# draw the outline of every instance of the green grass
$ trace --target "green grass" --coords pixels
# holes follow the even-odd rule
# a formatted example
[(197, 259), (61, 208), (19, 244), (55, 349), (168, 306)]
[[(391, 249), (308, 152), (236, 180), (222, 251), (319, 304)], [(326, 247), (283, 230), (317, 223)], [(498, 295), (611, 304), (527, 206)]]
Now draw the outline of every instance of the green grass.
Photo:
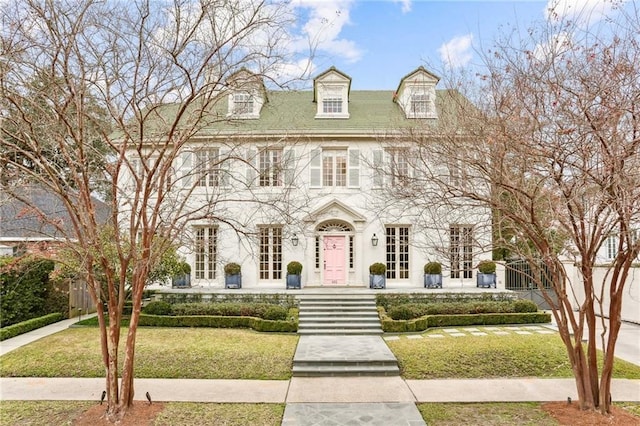
[(71, 425), (73, 420), (90, 407), (96, 402), (82, 401), (0, 401), (0, 426), (27, 425), (57, 425), (61, 426), (66, 425)]
[[(164, 409), (158, 415), (154, 424), (160, 426), (176, 425), (185, 426), (201, 426), (205, 425), (228, 426), (273, 426), (280, 425), (284, 412), (284, 404), (225, 404), (203, 403), (173, 403), (165, 403)], [(0, 426), (27, 425), (39, 426), (61, 425), (71, 425), (74, 419), (96, 402), (82, 401), (0, 401)]]
[(258, 426), (280, 426), (284, 412), (285, 404), (225, 404), (203, 403), (165, 403), (165, 409), (156, 417), (155, 425), (200, 426), (204, 425), (239, 426), (253, 425)]
[(510, 426), (514, 425), (525, 426), (555, 426), (559, 423), (542, 409), (540, 403), (470, 403), (466, 404), (458, 403), (421, 403), (417, 405), (427, 425), (434, 426), (481, 425), (486, 426)]
[[(285, 334), (259, 333), (247, 330), (191, 328), (178, 329), (164, 328), (140, 328), (137, 333), (135, 377), (143, 378), (249, 379), (290, 379), (292, 362), (298, 339), (297, 335)], [(99, 333), (97, 329), (74, 328), (49, 336), (4, 355), (0, 364), (0, 377), (104, 377), (104, 371), (100, 350)], [(123, 329), (122, 345), (123, 347), (127, 329)]]
[[(519, 377), (568, 378), (573, 377), (566, 350), (558, 335), (529, 335), (525, 336), (513, 334), (505, 335), (479, 336), (467, 335), (462, 337), (427, 338), (430, 333), (442, 334), (442, 330), (432, 330), (423, 334), (424, 339), (410, 339), (404, 338), (394, 341), (387, 341), (388, 345), (399, 361), (402, 377), (409, 379), (476, 378), (504, 378)], [(614, 367), (613, 378), (640, 379), (640, 367), (617, 358)]]

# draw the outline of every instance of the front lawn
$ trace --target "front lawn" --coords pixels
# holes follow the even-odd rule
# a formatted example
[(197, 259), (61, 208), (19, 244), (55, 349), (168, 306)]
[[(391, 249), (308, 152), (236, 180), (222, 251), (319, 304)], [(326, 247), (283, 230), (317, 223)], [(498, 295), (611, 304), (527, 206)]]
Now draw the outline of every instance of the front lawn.
[[(513, 333), (504, 335), (476, 336), (469, 334), (458, 337), (449, 336), (441, 330), (432, 330), (422, 334), (423, 339), (410, 339), (403, 335), (399, 340), (386, 342), (399, 361), (402, 376), (407, 379), (478, 378), (502, 378), (521, 377), (566, 378), (573, 377), (566, 350), (557, 334), (543, 334), (520, 335)], [(640, 379), (640, 367), (619, 359), (615, 363), (613, 374), (614, 378)], [(429, 335), (443, 335), (446, 337), (434, 338)]]
[[(135, 372), (137, 378), (247, 379), (290, 379), (292, 362), (298, 339), (296, 335), (258, 333), (242, 329), (173, 328), (140, 328), (137, 335)], [(44, 338), (4, 355), (0, 364), (0, 376), (7, 377), (104, 377), (104, 371), (100, 350), (99, 331), (94, 328), (73, 328)], [(122, 342), (126, 337), (127, 329), (122, 329)]]

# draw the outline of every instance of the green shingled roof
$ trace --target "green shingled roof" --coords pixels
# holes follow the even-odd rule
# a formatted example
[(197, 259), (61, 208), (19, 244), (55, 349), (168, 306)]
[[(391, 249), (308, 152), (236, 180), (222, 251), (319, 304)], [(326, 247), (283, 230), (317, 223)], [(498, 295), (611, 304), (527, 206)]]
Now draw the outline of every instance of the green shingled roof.
[[(314, 118), (317, 111), (317, 104), (312, 101), (314, 95), (309, 91), (275, 91), (268, 94), (269, 101), (262, 108), (259, 119), (236, 120), (217, 122), (203, 130), (203, 133), (225, 131), (259, 133), (303, 133), (307, 134), (320, 133), (377, 133), (390, 130), (424, 125), (424, 121), (435, 121), (433, 120), (424, 120), (406, 119), (399, 105), (393, 102), (393, 91), (352, 91), (349, 100), (349, 119), (329, 118)], [(436, 107), (439, 111), (447, 103), (446, 99), (450, 97), (450, 92), (445, 90), (437, 90)]]
[[(210, 117), (210, 123), (206, 125), (198, 132), (198, 136), (203, 137), (230, 134), (286, 136), (287, 135), (303, 135), (307, 136), (340, 134), (370, 136), (415, 127), (423, 127), (425, 123), (436, 124), (437, 120), (431, 119), (406, 119), (399, 104), (393, 102), (394, 91), (351, 91), (349, 102), (349, 119), (331, 118), (314, 118), (317, 111), (317, 104), (313, 102), (313, 91), (273, 91), (268, 93), (268, 102), (264, 104), (258, 119), (239, 119), (227, 118), (228, 105), (225, 97), (220, 99)], [(446, 109), (454, 107), (461, 96), (456, 90), (437, 90), (436, 95), (436, 108), (439, 114)], [(161, 107), (155, 111), (167, 119), (176, 112), (177, 105), (173, 104)], [(147, 131), (157, 127), (163, 120), (146, 122)]]

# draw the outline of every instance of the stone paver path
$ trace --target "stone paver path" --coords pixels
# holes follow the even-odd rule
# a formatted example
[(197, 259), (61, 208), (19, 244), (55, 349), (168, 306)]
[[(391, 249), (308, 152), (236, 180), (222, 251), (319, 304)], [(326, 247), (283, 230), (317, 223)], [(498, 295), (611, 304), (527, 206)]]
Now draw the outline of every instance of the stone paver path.
[(431, 331), (427, 330), (426, 334), (412, 334), (397, 336), (385, 336), (384, 339), (388, 341), (403, 339), (416, 339), (431, 338), (435, 339), (453, 337), (476, 336), (481, 337), (488, 336), (521, 335), (519, 336), (554, 334), (558, 332), (545, 326), (527, 325), (515, 327), (507, 326), (500, 327), (496, 326), (480, 327), (466, 327), (448, 328)]
[(314, 403), (312, 404), (287, 404), (282, 422), (282, 426), (317, 426), (360, 425), (383, 426), (427, 426), (414, 403), (350, 403), (330, 404)]

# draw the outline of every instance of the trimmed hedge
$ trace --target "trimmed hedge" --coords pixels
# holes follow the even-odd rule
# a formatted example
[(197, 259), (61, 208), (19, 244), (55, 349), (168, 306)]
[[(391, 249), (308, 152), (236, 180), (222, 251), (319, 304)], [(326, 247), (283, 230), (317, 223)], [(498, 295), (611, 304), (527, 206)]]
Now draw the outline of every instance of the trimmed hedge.
[(408, 320), (393, 320), (383, 314), (381, 320), (383, 331), (399, 333), (404, 332), (419, 332), (431, 327), (464, 326), (479, 325), (499, 325), (526, 324), (547, 323), (551, 322), (551, 313), (536, 312), (534, 313), (504, 313), (453, 315), (427, 315), (416, 319)]
[[(143, 312), (147, 314), (181, 316), (227, 316), (256, 317), (269, 320), (287, 320), (288, 309), (278, 305), (262, 303), (188, 303), (169, 305), (169, 311), (166, 310), (166, 305), (157, 305), (167, 302), (152, 302), (144, 308)], [(160, 313), (157, 309), (160, 308)]]
[(514, 293), (420, 293), (380, 293), (376, 295), (376, 305), (384, 307), (386, 311), (392, 306), (411, 303), (439, 303), (492, 301), (490, 302), (513, 301), (519, 297)]
[(0, 329), (0, 341), (8, 339), (25, 333), (45, 326), (65, 319), (62, 313), (53, 313), (41, 317), (35, 318), (5, 327)]
[(221, 294), (212, 294), (210, 299), (204, 298), (202, 294), (198, 293), (175, 293), (156, 293), (154, 296), (155, 300), (162, 300), (172, 304), (185, 303), (261, 303), (284, 306), (287, 309), (298, 306), (294, 295), (251, 293)]
[(225, 328), (249, 328), (261, 332), (297, 332), (297, 323), (293, 321), (282, 321), (268, 320), (252, 317), (226, 316), (195, 315), (187, 316), (166, 316), (142, 314), (138, 325), (142, 326), (167, 327), (202, 327)]
[(388, 316), (395, 320), (408, 320), (417, 318), (427, 315), (479, 314), (480, 313), (498, 313), (537, 312), (538, 308), (536, 304), (529, 300), (518, 300), (516, 301), (479, 301), (428, 303), (409, 303), (395, 306), (391, 306), (388, 310)]

